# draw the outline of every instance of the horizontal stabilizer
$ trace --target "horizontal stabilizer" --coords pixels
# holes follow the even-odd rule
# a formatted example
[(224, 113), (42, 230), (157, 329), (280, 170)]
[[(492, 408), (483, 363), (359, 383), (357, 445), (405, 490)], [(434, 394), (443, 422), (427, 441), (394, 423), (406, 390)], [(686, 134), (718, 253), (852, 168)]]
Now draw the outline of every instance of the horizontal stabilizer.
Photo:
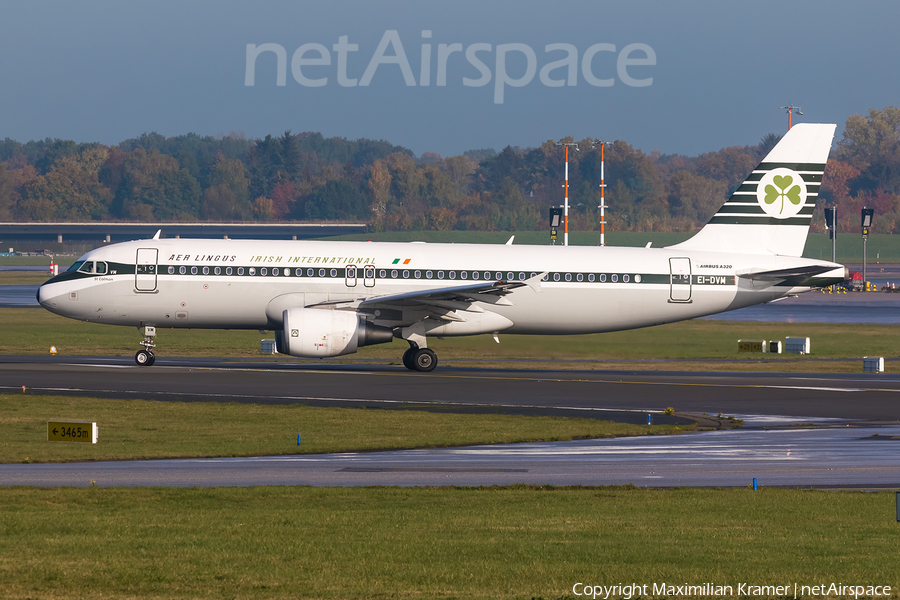
[[(829, 285), (840, 281), (824, 282), (815, 278), (820, 275), (834, 271), (836, 267), (827, 265), (812, 265), (785, 269), (742, 273), (736, 273), (740, 278), (773, 286), (808, 287), (819, 287), (823, 285)], [(829, 281), (836, 278), (832, 277)]]

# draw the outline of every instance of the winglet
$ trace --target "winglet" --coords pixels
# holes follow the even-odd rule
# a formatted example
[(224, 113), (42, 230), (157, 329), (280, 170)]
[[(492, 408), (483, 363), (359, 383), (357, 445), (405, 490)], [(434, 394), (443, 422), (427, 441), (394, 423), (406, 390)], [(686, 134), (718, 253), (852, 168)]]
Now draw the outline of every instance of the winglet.
[(161, 233), (161, 229), (159, 229), (153, 237), (152, 239), (157, 240), (161, 239), (160, 238)]
[(513, 240), (514, 242), (515, 235), (514, 235), (509, 238), (505, 245), (513, 245)]

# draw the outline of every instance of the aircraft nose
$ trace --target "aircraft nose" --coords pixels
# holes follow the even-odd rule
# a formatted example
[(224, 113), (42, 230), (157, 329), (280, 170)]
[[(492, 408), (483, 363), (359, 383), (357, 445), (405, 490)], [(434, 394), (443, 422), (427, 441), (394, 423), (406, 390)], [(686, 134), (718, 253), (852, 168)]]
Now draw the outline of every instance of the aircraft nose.
[(43, 307), (49, 310), (55, 308), (57, 304), (56, 299), (57, 294), (51, 289), (55, 286), (45, 283), (40, 286), (37, 291), (36, 296), (38, 303)]

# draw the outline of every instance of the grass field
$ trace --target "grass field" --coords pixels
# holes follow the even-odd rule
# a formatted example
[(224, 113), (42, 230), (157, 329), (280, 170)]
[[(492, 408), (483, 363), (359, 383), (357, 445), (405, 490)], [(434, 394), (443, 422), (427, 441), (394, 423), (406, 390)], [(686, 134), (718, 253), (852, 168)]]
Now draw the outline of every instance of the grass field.
[(332, 488), (276, 487), (199, 489), (195, 488), (0, 488), (0, 579), (3, 598), (112, 598), (574, 598), (573, 585), (659, 584), (774, 585), (892, 585), (895, 598), (899, 583), (894, 494), (784, 490), (661, 490), (618, 488), (548, 488), (516, 486), (503, 488)]
[[(337, 452), (535, 441), (549, 441), (634, 435), (676, 433), (683, 430), (669, 425), (633, 425), (586, 419), (554, 417), (523, 417), (498, 414), (449, 414), (414, 411), (395, 411), (360, 408), (321, 408), (298, 405), (272, 405), (201, 402), (168, 402), (31, 395), (18, 393), (0, 395), (0, 463), (228, 456), (250, 456)], [(98, 422), (101, 444), (48, 443), (46, 422), (50, 420), (77, 420)]]
[[(667, 361), (680, 361), (675, 368), (686, 370), (854, 371), (861, 370), (861, 356), (881, 356), (891, 358), (900, 356), (900, 329), (875, 325), (812, 323), (769, 323), (696, 320), (638, 330), (579, 336), (522, 336), (501, 334), (499, 346), (489, 335), (428, 341), (438, 354), (441, 365), (492, 366), (499, 360), (526, 360), (529, 368), (628, 369), (656, 369), (673, 368)], [(137, 329), (72, 321), (37, 308), (1, 308), (0, 313), (0, 354), (46, 354), (53, 344), (61, 356), (74, 355), (132, 356), (136, 351), (141, 337)], [(259, 357), (260, 338), (266, 337), (254, 331), (158, 329), (158, 356), (196, 356)], [(783, 339), (788, 336), (810, 337), (812, 353), (803, 357), (788, 355), (750, 355), (737, 352), (737, 339)], [(396, 340), (391, 343), (361, 348), (359, 353), (344, 360), (375, 359), (397, 365), (407, 343)], [(269, 360), (298, 362), (298, 359), (277, 355)]]

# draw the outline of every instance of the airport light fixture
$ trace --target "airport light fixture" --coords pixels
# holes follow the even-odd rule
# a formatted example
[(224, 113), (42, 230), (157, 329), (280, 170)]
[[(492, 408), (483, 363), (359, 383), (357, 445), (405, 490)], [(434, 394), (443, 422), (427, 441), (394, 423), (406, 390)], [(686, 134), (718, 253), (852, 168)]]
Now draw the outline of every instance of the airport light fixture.
[(792, 113), (796, 112), (799, 115), (803, 115), (802, 110), (801, 112), (801, 107), (791, 104), (788, 106), (783, 106), (779, 108), (787, 111), (788, 117), (788, 129), (790, 130), (792, 126)]
[(836, 228), (837, 223), (836, 218), (836, 206), (824, 208), (824, 213), (826, 224), (833, 247), (832, 258), (832, 262), (836, 262), (836, 239), (837, 235)]
[(867, 208), (865, 207), (861, 209), (861, 221), (863, 244), (863, 281), (864, 291), (868, 286), (866, 274), (867, 262), (867, 241), (869, 233), (869, 229), (872, 224), (874, 212), (874, 208)]

